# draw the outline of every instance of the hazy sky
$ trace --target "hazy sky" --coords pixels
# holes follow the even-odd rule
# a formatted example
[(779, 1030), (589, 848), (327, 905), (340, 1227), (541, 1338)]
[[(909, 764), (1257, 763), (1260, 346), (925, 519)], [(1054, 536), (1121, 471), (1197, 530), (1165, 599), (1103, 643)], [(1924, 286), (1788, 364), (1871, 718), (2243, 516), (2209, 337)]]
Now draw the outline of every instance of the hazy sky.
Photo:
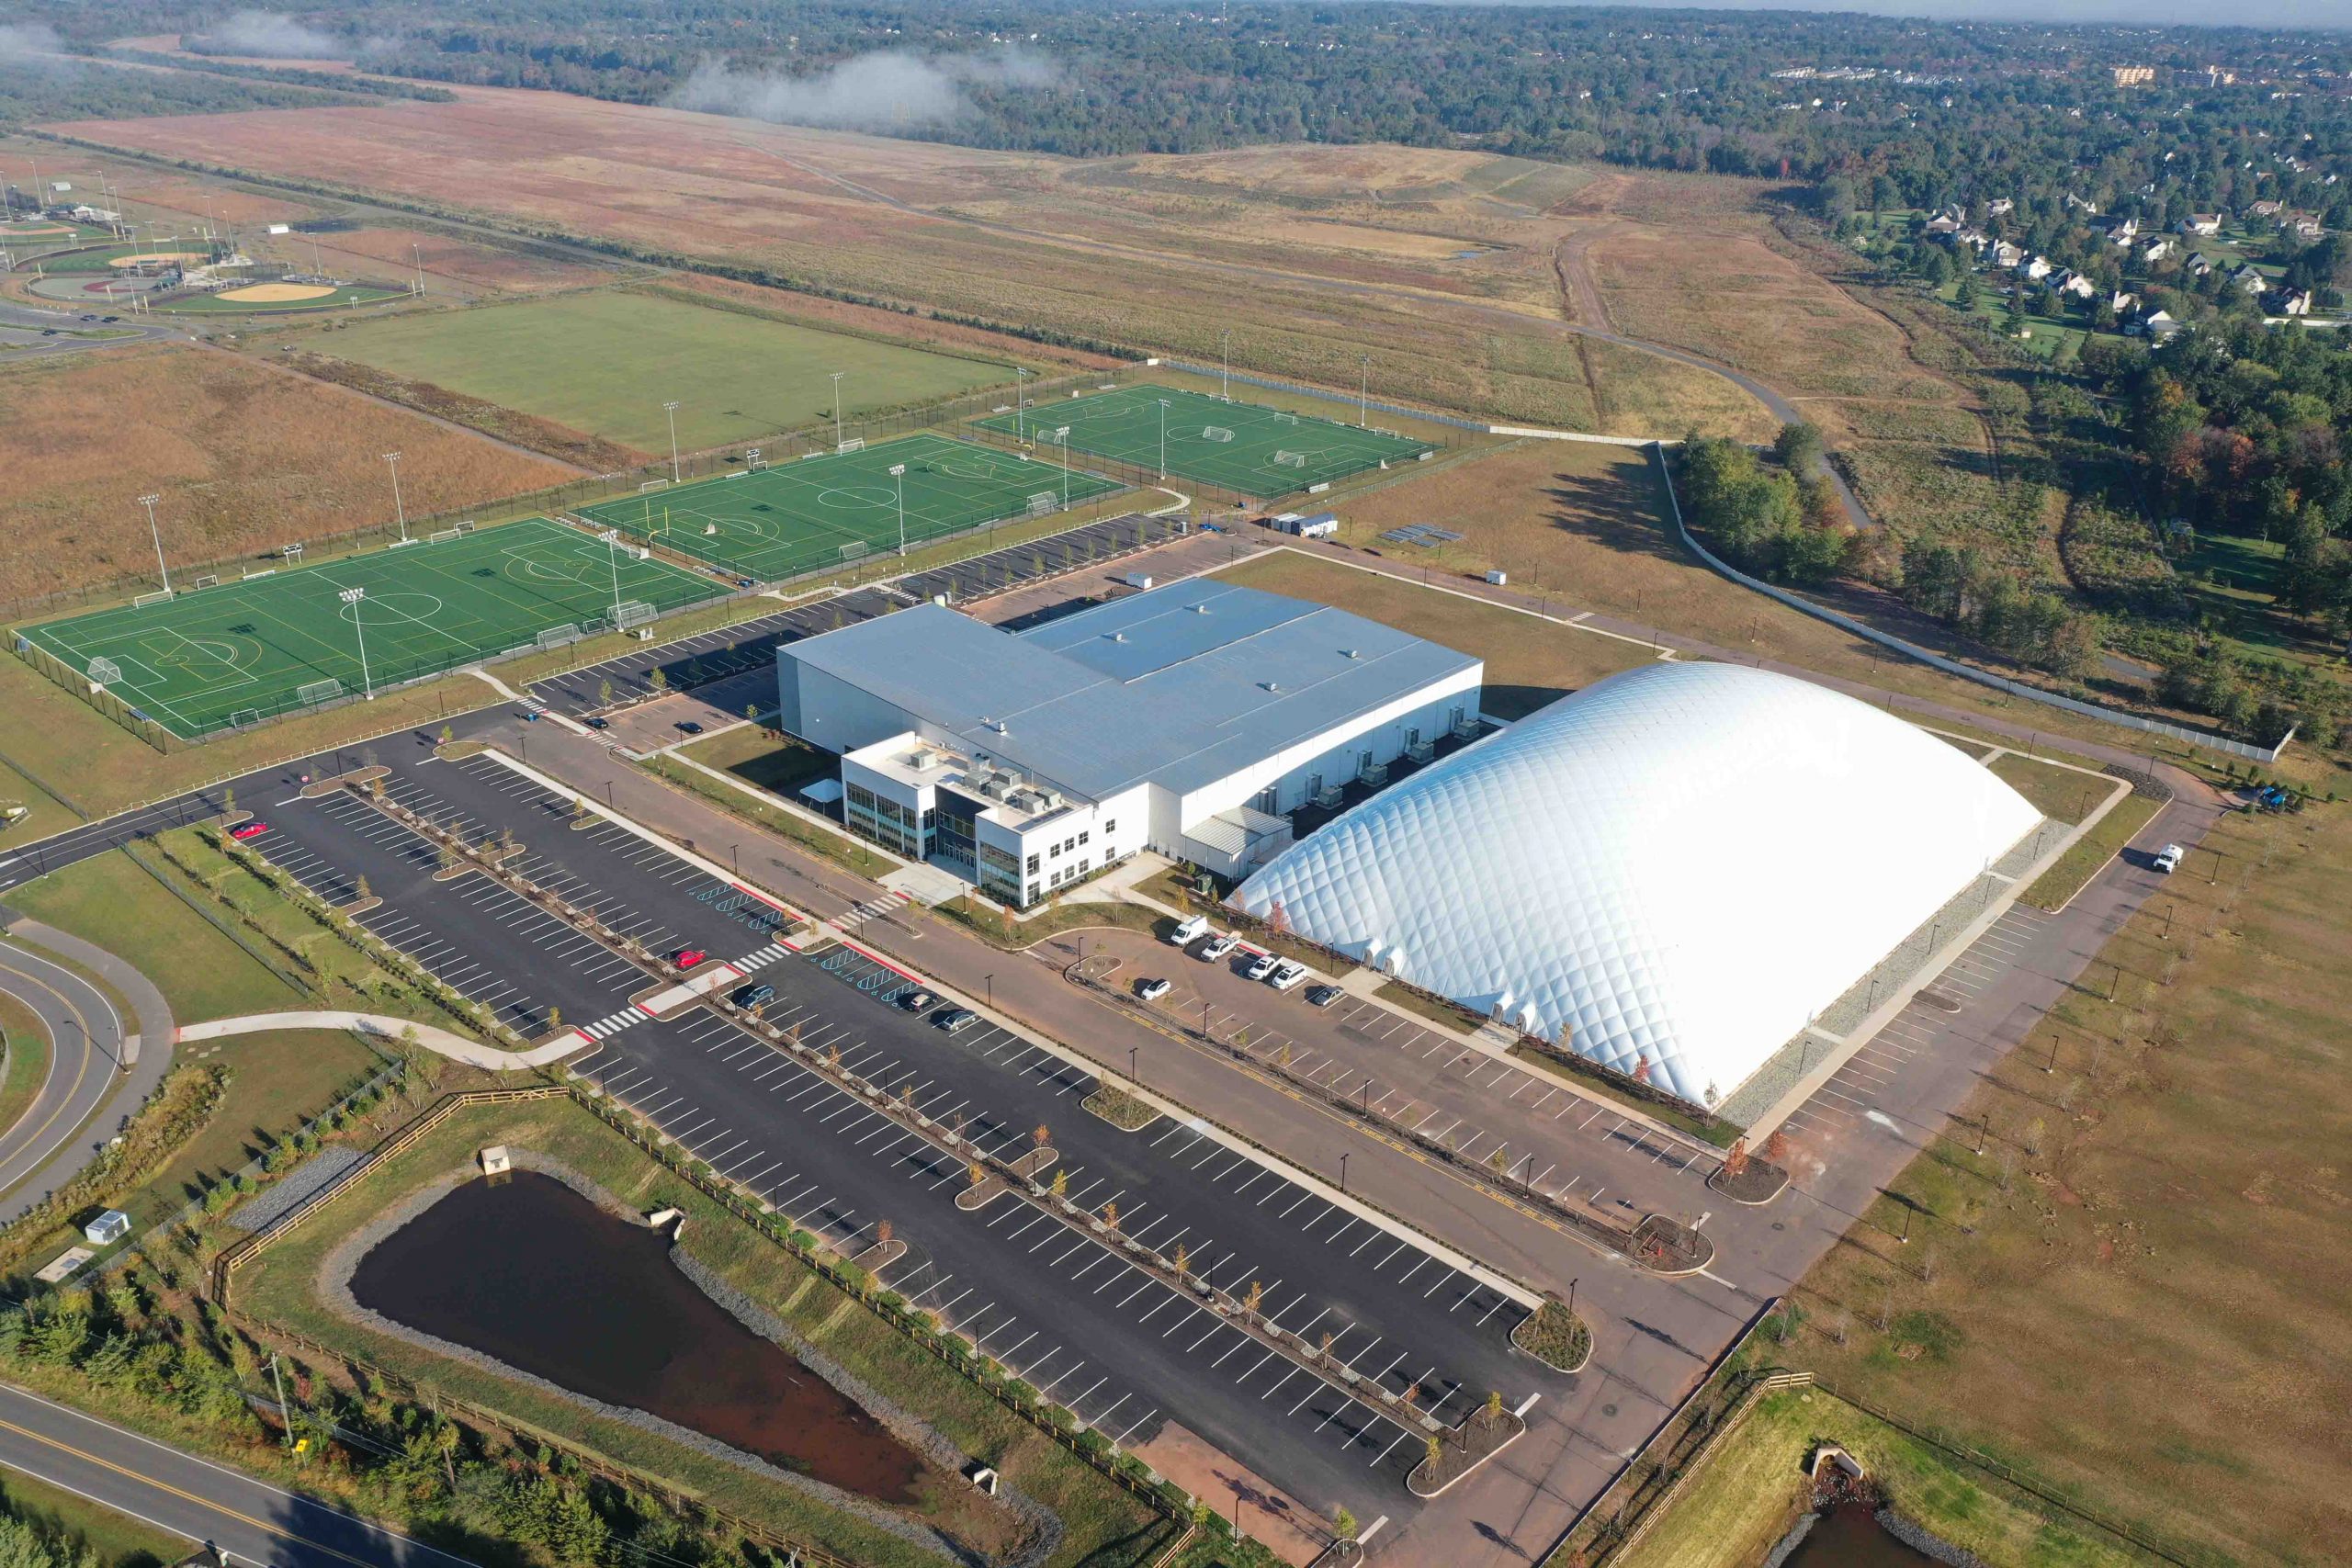
[[(1594, 0), (1598, 3), (1655, 6), (1662, 8), (1771, 9), (1864, 12), (1879, 15), (1932, 17), (1943, 19), (2021, 20), (2257, 27), (2302, 27), (2352, 28), (2352, 0), (2249, 0), (2221, 6), (2209, 0)], [(1513, 4), (1559, 4), (1562, 0), (1502, 0)]]

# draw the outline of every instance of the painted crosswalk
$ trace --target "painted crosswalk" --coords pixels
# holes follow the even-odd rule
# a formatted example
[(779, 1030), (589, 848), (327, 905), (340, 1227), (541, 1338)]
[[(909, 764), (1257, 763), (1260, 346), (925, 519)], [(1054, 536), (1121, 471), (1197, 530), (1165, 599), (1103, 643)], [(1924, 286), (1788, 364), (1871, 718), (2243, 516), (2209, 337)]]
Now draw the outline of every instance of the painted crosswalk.
[(894, 913), (911, 900), (909, 895), (895, 889), (856, 905), (838, 918), (836, 923), (844, 929), (854, 929), (869, 921)]
[(786, 955), (791, 951), (777, 942), (732, 961), (733, 967), (739, 971), (747, 973), (765, 965)]
[(617, 1032), (638, 1022), (645, 1021), (653, 1016), (633, 1005), (583, 1026), (582, 1031), (592, 1039), (602, 1040)]

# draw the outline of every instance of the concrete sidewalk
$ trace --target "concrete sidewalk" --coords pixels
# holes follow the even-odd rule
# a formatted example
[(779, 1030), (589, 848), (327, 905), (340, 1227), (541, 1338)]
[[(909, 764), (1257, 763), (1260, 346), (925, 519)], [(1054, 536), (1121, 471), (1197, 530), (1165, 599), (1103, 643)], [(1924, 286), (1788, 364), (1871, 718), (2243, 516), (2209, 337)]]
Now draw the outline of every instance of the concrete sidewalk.
[(492, 1070), (526, 1069), (562, 1060), (593, 1043), (576, 1031), (556, 1041), (517, 1053), (487, 1046), (432, 1025), (385, 1016), (337, 1010), (310, 1010), (266, 1013), (200, 1022), (181, 1027), (176, 1037), (182, 1043), (280, 1030), (323, 1029), (353, 1031), (387, 1043), (398, 1043), (413, 1032), (417, 1044), (441, 1056)]

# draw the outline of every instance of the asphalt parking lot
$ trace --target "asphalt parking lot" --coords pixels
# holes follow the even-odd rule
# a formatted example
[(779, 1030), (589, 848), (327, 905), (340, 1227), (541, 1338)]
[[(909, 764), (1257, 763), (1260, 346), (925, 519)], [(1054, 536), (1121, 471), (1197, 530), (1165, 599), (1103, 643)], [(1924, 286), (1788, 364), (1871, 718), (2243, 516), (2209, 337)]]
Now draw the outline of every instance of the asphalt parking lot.
[(951, 604), (997, 595), (1091, 566), (1106, 566), (1114, 559), (1182, 536), (1189, 526), (1182, 516), (1157, 517), (1128, 513), (1005, 547), (899, 580), (895, 587), (914, 600), (926, 601), (944, 593)]
[[(989, 1352), (1110, 1431), (1139, 1443), (1176, 1420), (1318, 1508), (1343, 1501), (1365, 1518), (1413, 1511), (1400, 1479), (1419, 1456), (1412, 1434), (1278, 1357), (1089, 1238), (1007, 1198), (973, 1215), (952, 1207), (963, 1169), (788, 1057), (708, 1011), (657, 1022), (629, 1006), (642, 973), (479, 874), (435, 885), (433, 847), (360, 801), (332, 798), (268, 805), (269, 831), (250, 842), (329, 897), (349, 898), (361, 874), (386, 903), (365, 922), (525, 1029), (544, 1029), (549, 1005), (594, 1041), (572, 1066), (654, 1118), (688, 1147), (808, 1224), (856, 1246), (883, 1217), (917, 1247), (889, 1271), (889, 1282), (976, 1335)], [(1118, 1205), (1124, 1233), (1162, 1249), (1185, 1245), (1196, 1274), (1219, 1285), (1261, 1285), (1265, 1314), (1287, 1331), (1334, 1335), (1333, 1353), (1394, 1392), (1418, 1383), (1423, 1408), (1450, 1422), (1495, 1388), (1511, 1403), (1564, 1382), (1507, 1345), (1522, 1310), (1507, 1296), (1377, 1224), (1285, 1179), (1195, 1125), (1164, 1122), (1130, 1135), (1079, 1109), (1091, 1074), (991, 1024), (952, 1036), (892, 1004), (906, 976), (854, 949), (828, 944), (797, 954), (777, 942), (772, 908), (617, 825), (573, 831), (570, 803), (494, 759), (398, 765), (385, 787), (401, 804), (481, 840), (510, 827), (527, 848), (515, 866), (654, 948), (693, 944), (777, 987), (768, 1015), (872, 1081), (900, 1088), (927, 1116), (965, 1119), (968, 1134), (1018, 1153), (1044, 1124), (1078, 1202)]]
[[(1246, 977), (1249, 948), (1212, 964), (1199, 959), (1200, 942), (1182, 952), (1133, 931), (1090, 932), (1088, 969), (1137, 1006), (1245, 1051), (1263, 1067), (1281, 1070), (1421, 1136), (1449, 1142), (1463, 1158), (1489, 1166), (1557, 1201), (1607, 1210), (1613, 1223), (1651, 1211), (1690, 1218), (1723, 1204), (1704, 1188), (1721, 1160), (1706, 1145), (1669, 1133), (1533, 1067), (1522, 1066), (1350, 992), (1322, 1010), (1305, 1000), (1313, 982), (1283, 994)], [(1164, 976), (1172, 989), (1152, 1004), (1135, 1000), (1132, 981)]]
[[(535, 683), (530, 690), (548, 709), (577, 718), (616, 705), (658, 695), (651, 673), (660, 668), (669, 691), (682, 691), (760, 669), (773, 669), (776, 646), (876, 616), (900, 605), (881, 589), (866, 589), (818, 600), (673, 642), (666, 643)], [(609, 682), (611, 697), (601, 695)]]

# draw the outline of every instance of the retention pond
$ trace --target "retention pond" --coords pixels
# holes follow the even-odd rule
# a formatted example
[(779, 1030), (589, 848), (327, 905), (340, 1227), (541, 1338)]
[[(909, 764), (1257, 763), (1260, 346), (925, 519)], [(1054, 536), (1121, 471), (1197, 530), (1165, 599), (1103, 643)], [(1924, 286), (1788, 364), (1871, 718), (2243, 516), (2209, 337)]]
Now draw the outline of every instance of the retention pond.
[(461, 1185), (368, 1251), (349, 1285), (357, 1303), (404, 1325), (461, 1346), (602, 1403), (645, 1411), (784, 1468), (883, 1503), (912, 1503), (926, 1468), (921, 1457), (876, 1419), (783, 1348), (746, 1326), (673, 1266), (666, 1235), (613, 1214), (551, 1177), (524, 1172)]

